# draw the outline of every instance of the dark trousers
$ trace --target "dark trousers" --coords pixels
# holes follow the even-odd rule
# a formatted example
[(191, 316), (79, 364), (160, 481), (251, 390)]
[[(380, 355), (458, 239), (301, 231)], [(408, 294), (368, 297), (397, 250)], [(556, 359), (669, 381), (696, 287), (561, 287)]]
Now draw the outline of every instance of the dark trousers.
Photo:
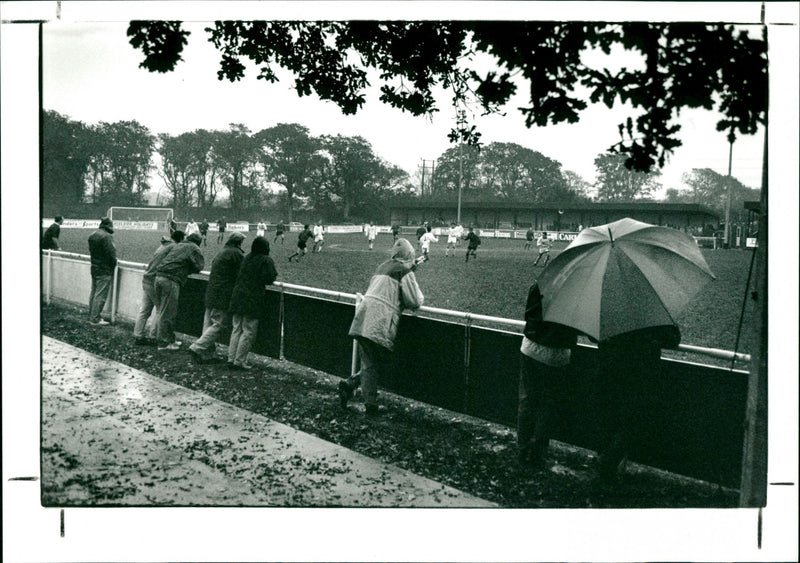
[(631, 339), (631, 343), (624, 341), (620, 344), (601, 343), (598, 347), (598, 363), (601, 375), (596, 391), (597, 403), (596, 424), (603, 437), (599, 450), (600, 471), (602, 476), (612, 479), (616, 476), (620, 463), (626, 458), (633, 444), (640, 440), (639, 430), (648, 414), (647, 404), (648, 398), (641, 396), (639, 381), (643, 374), (657, 373), (660, 368), (660, 346), (649, 341), (638, 341)]
[(361, 366), (358, 372), (346, 380), (349, 388), (353, 390), (361, 386), (365, 405), (375, 405), (377, 401), (377, 387), (378, 381), (386, 369), (391, 359), (391, 352), (387, 349), (366, 338), (357, 338)]
[(520, 463), (541, 463), (546, 454), (551, 434), (553, 417), (558, 411), (567, 368), (548, 366), (520, 353), (519, 401), (518, 408), (517, 436)]

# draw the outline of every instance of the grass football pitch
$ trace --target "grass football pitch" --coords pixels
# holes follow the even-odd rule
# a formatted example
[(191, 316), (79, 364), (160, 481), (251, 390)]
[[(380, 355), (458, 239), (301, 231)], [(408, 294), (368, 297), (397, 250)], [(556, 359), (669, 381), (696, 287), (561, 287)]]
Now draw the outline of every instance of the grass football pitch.
[[(417, 268), (416, 275), (428, 306), (512, 319), (522, 319), (528, 289), (543, 269), (542, 264), (533, 266), (538, 252), (535, 247), (524, 250), (524, 240), (483, 238), (476, 260), (465, 261), (465, 242), (460, 243), (455, 255), (445, 256), (446, 236), (431, 245), (430, 260)], [(391, 234), (379, 234), (371, 251), (363, 234), (326, 234), (323, 252), (316, 254), (309, 253), (299, 262), (286, 260), (295, 249), (297, 233), (288, 233), (284, 242), (273, 242), (274, 233), (268, 233), (273, 258), (279, 273), (278, 281), (350, 293), (364, 292), (377, 265), (388, 258), (392, 240)], [(728, 350), (734, 349), (746, 288), (752, 251), (734, 250), (703, 250), (704, 256), (716, 278), (701, 291), (677, 320), (682, 336), (682, 343)], [(119, 230), (113, 235), (119, 259), (147, 264), (158, 245), (163, 232)], [(87, 239), (92, 230), (61, 228), (61, 250), (88, 255)], [(753, 301), (747, 299), (737, 351), (750, 354), (753, 334), (752, 323), (755, 313)], [(210, 233), (207, 246), (201, 248), (209, 271), (214, 257), (221, 248), (216, 233)], [(551, 259), (566, 247), (566, 243), (555, 243), (551, 253)], [(255, 235), (252, 231), (242, 247), (247, 251)], [(415, 244), (414, 236), (408, 239)]]

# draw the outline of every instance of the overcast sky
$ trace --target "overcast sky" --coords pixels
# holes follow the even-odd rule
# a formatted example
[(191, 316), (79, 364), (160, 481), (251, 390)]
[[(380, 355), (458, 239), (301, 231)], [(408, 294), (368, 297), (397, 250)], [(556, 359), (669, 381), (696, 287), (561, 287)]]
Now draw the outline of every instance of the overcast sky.
[[(363, 109), (355, 116), (344, 116), (335, 104), (310, 97), (299, 98), (288, 78), (273, 85), (257, 79), (252, 65), (243, 80), (233, 83), (216, 79), (219, 57), (203, 29), (212, 20), (184, 24), (192, 33), (176, 71), (160, 75), (138, 68), (143, 55), (128, 44), (125, 14), (103, 14), (104, 23), (88, 22), (89, 16), (67, 2), (62, 5), (62, 19), (43, 26), (43, 106), (89, 124), (135, 119), (155, 133), (177, 134), (198, 129), (227, 129), (230, 123), (243, 123), (254, 132), (281, 123), (299, 123), (308, 127), (313, 135), (330, 134), (359, 135), (371, 142), (377, 155), (414, 175), (423, 161), (437, 158), (450, 146), (447, 135), (454, 122), (449, 93), (441, 92), (438, 114), (431, 118), (412, 116), (379, 102), (374, 86)], [(506, 116), (475, 117), (484, 142), (514, 142), (547, 155), (591, 182), (595, 180), (594, 157), (619, 140), (616, 126), (632, 113), (630, 108), (595, 105), (581, 113), (580, 123), (527, 129), (517, 107), (526, 103), (522, 94), (506, 106)], [(692, 168), (710, 168), (724, 175), (728, 170), (728, 144), (724, 135), (714, 129), (720, 114), (704, 110), (688, 110), (680, 115), (682, 147), (678, 148), (663, 171), (663, 187), (681, 187), (680, 175)], [(754, 136), (742, 137), (734, 144), (732, 174), (747, 186), (759, 188), (763, 145), (763, 131)], [(635, 64), (635, 59), (620, 49), (604, 62), (610, 65)]]

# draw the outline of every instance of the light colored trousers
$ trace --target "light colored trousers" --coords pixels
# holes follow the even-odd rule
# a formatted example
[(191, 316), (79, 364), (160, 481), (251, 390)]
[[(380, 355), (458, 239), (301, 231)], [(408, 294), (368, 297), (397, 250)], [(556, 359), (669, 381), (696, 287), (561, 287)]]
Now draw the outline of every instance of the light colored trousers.
[(235, 314), (232, 318), (232, 325), (233, 327), (229, 345), (228, 361), (236, 365), (246, 365), (247, 356), (251, 348), (257, 334), (259, 322), (259, 318), (250, 318)]
[(104, 308), (112, 286), (112, 275), (92, 275), (91, 290), (89, 304), (89, 313), (90, 311), (89, 321), (97, 323), (101, 318), (101, 314)]
[(231, 316), (229, 312), (218, 309), (212, 309), (206, 308), (204, 316), (203, 330), (202, 334), (190, 347), (191, 350), (199, 354), (202, 359), (209, 359), (214, 357), (216, 348), (215, 344), (220, 334), (225, 330), (231, 326)]
[[(141, 305), (134, 328), (133, 336), (137, 339), (144, 338), (146, 325), (152, 314), (156, 304), (154, 280), (142, 280), (142, 288), (143, 292)], [(152, 339), (156, 339), (157, 323), (157, 312), (150, 326), (146, 336)]]
[(180, 291), (180, 285), (176, 282), (164, 277), (157, 276), (155, 282), (155, 293), (157, 312), (157, 336), (159, 344), (168, 345), (172, 343), (175, 339), (174, 333), (175, 319), (177, 315)]

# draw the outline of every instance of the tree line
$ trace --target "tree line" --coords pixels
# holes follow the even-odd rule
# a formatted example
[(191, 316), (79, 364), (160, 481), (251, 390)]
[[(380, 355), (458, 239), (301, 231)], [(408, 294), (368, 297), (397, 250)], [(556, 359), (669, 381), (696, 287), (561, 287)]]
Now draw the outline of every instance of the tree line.
[[(229, 207), (233, 216), (243, 210), (261, 207), (277, 208), (291, 222), (299, 209), (309, 209), (331, 221), (384, 216), (388, 205), (398, 198), (421, 197), (436, 200), (453, 200), (461, 186), (463, 198), (474, 201), (510, 200), (537, 203), (574, 203), (582, 201), (630, 201), (648, 199), (660, 188), (658, 171), (642, 172), (626, 168), (624, 155), (606, 152), (595, 157), (596, 181), (594, 185), (542, 153), (513, 143), (463, 144), (449, 147), (435, 161), (427, 177), (414, 176), (376, 155), (370, 143), (360, 136), (325, 135), (314, 137), (304, 125), (281, 123), (254, 133), (242, 124), (231, 124), (226, 131), (197, 130), (176, 135), (154, 134), (135, 120), (87, 125), (51, 110), (44, 113), (43, 155), (44, 159), (44, 196), (62, 209), (84, 202), (122, 206), (144, 205), (145, 193), (150, 190), (153, 170), (162, 180), (167, 204), (177, 209)], [(711, 171), (694, 170), (683, 177), (691, 191), (667, 190), (667, 201), (702, 203), (723, 214), (728, 179)], [(733, 204), (738, 210), (743, 199), (757, 197), (735, 180)]]
[(297, 207), (312, 207), (315, 211), (347, 220), (355, 210), (359, 214), (375, 212), (393, 193), (411, 190), (407, 173), (377, 156), (369, 142), (359, 136), (325, 135), (314, 138), (306, 127), (298, 124), (281, 124), (253, 133), (243, 124), (231, 124), (227, 130), (213, 131), (201, 129), (176, 135), (154, 134), (136, 121), (87, 125), (53, 111), (45, 111), (43, 132), (44, 195), (51, 202), (63, 207), (85, 202), (122, 206), (142, 205), (154, 171), (162, 178), (169, 205), (181, 209), (192, 207), (230, 207), (234, 216), (240, 210), (274, 204), (270, 185), (280, 185), (286, 190), (281, 204), (291, 222)]

